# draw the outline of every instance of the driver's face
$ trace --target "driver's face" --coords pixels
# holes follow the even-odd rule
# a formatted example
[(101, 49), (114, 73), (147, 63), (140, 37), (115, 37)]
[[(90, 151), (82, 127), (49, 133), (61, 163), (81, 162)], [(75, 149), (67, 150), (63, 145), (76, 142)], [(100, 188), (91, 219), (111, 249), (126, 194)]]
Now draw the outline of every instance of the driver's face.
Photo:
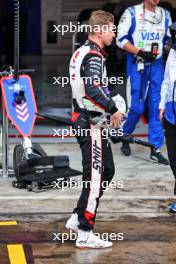
[(115, 37), (115, 32), (116, 28), (114, 24), (113, 23), (109, 23), (109, 25), (106, 25), (101, 33), (101, 39), (103, 43), (104, 46), (108, 46), (111, 45), (112, 42), (114, 37)]

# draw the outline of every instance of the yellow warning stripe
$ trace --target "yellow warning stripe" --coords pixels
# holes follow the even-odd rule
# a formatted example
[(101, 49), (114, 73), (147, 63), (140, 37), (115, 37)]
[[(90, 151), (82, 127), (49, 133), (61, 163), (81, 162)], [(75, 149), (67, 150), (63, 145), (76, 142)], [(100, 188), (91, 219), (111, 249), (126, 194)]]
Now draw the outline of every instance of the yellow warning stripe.
[(23, 245), (9, 245), (7, 246), (9, 255), (10, 263), (11, 264), (27, 264), (24, 252)]
[(16, 226), (17, 224), (17, 222), (15, 221), (10, 221), (8, 222), (0, 222), (0, 226)]

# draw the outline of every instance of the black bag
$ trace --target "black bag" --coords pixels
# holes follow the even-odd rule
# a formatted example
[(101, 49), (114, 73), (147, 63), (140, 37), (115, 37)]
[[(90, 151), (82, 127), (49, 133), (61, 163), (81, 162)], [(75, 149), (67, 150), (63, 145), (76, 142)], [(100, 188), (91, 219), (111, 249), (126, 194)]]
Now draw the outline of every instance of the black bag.
[(14, 170), (17, 181), (13, 181), (12, 186), (18, 188), (25, 188), (29, 190), (29, 191), (33, 191), (37, 192), (42, 190), (53, 186), (55, 181), (59, 180), (59, 179), (63, 180), (67, 180), (71, 177), (83, 174), (80, 171), (74, 170), (69, 167), (69, 156), (47, 156), (46, 152), (43, 149), (39, 144), (35, 143), (33, 146), (33, 153), (29, 159), (26, 159), (23, 147), (22, 145), (15, 146), (13, 156), (13, 162)]

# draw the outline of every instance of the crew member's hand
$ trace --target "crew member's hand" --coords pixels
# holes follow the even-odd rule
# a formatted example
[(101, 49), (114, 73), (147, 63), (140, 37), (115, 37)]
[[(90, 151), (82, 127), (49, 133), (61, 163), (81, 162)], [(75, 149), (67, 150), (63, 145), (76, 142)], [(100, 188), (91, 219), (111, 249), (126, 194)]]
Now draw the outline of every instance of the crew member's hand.
[(160, 109), (160, 121), (162, 121), (162, 118), (163, 120), (165, 110), (164, 109)]
[(125, 119), (126, 115), (125, 113), (122, 113), (118, 111), (116, 112), (112, 115), (111, 114), (110, 123), (110, 127), (116, 128), (120, 128), (122, 123), (124, 117)]
[(139, 51), (137, 54), (137, 56), (141, 58), (146, 62), (153, 62), (156, 58), (156, 54), (153, 54), (152, 52), (140, 50)]

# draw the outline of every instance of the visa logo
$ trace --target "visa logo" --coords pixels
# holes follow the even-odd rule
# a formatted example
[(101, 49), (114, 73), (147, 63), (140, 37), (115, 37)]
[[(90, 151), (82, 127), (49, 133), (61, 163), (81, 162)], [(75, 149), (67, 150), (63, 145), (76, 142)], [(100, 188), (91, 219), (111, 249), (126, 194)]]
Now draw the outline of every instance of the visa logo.
[(160, 40), (160, 33), (159, 32), (157, 33), (141, 32), (143, 42), (144, 41), (155, 41)]

